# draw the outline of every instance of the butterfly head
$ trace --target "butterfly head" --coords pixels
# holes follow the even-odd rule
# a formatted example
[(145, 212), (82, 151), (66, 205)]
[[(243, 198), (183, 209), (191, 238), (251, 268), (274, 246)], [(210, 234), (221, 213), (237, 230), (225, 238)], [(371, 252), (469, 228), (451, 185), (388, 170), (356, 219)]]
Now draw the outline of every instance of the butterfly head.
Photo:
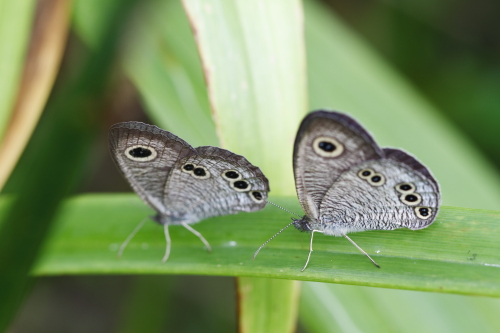
[(311, 223), (313, 222), (311, 218), (306, 215), (300, 219), (296, 219), (292, 218), (293, 222), (294, 227), (300, 231), (312, 231)]

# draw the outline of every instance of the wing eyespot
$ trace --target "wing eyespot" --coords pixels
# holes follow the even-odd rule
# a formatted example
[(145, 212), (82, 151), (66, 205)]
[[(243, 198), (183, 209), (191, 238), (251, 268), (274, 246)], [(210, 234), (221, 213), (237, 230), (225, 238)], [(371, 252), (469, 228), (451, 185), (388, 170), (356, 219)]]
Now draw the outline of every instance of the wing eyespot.
[(370, 177), (366, 179), (369, 184), (376, 187), (381, 186), (385, 184), (385, 177), (380, 173), (375, 173), (370, 176)]
[(381, 186), (385, 184), (386, 180), (383, 174), (375, 172), (373, 169), (369, 168), (364, 168), (358, 172), (358, 176), (362, 179), (367, 181), (371, 186), (375, 186), (376, 187)]
[(248, 193), (250, 197), (255, 203), (262, 203), (264, 200), (262, 193), (258, 191), (252, 191)]
[(370, 176), (374, 176), (372, 175), (376, 173), (375, 172), (373, 169), (369, 168), (364, 168), (366, 169), (363, 169), (358, 172), (358, 176), (363, 179), (367, 180)]
[(198, 179), (207, 179), (210, 177), (210, 173), (205, 167), (201, 166), (196, 166), (192, 171), (192, 176)]
[(409, 206), (415, 206), (421, 203), (422, 199), (419, 193), (403, 193), (400, 197), (401, 202)]
[(418, 206), (420, 207), (415, 207), (414, 211), (415, 211), (416, 216), (421, 219), (427, 219), (431, 217), (433, 212), (432, 209), (433, 208)]
[(344, 152), (344, 146), (340, 142), (332, 137), (321, 136), (316, 138), (313, 142), (312, 146), (315, 153), (320, 156), (328, 158), (334, 158), (339, 156)]
[(229, 181), (234, 181), (242, 179), (242, 174), (235, 170), (226, 170), (221, 173), (223, 178)]
[(250, 191), (252, 187), (250, 183), (248, 181), (244, 180), (238, 180), (236, 181), (231, 181), (230, 183), (230, 187), (234, 189), (235, 191), (240, 192), (246, 192)]
[(416, 189), (416, 186), (412, 183), (401, 183), (397, 185), (396, 186), (395, 188), (397, 192), (402, 193), (414, 193)]
[(153, 160), (157, 157), (157, 153), (155, 149), (151, 147), (142, 145), (135, 145), (130, 147), (129, 147), (124, 151), (125, 156), (131, 160), (135, 161), (144, 162)]
[(181, 168), (182, 171), (186, 173), (192, 173), (193, 171), (196, 167), (194, 164), (190, 163), (185, 163)]

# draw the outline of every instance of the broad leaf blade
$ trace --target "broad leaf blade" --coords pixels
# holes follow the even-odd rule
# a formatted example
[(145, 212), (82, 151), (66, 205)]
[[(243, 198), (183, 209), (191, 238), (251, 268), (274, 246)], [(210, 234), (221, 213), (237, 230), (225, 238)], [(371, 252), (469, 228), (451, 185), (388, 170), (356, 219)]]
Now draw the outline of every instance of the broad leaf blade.
[(303, 35), (302, 7), (299, 1), (259, 1), (255, 2), (241, 1), (213, 1), (209, 4), (196, 1), (186, 0), (184, 3), (196, 36), (202, 60), (218, 133), (223, 147), (244, 155), (253, 163), (259, 166), (273, 183), (272, 190), (274, 194), (295, 194), (291, 164), (292, 146), (297, 126), (307, 109), (305, 58)]
[[(416, 231), (406, 230), (365, 232), (351, 235), (383, 268), (377, 269), (345, 239), (317, 235), (310, 264), (304, 272), (300, 272), (308, 253), (309, 235), (291, 229), (287, 230), (267, 245), (253, 262), (251, 257), (259, 245), (287, 223), (289, 215), (273, 207), (251, 214), (244, 213), (207, 220), (195, 226), (212, 245), (213, 253), (206, 253), (199, 239), (181, 227), (171, 227), (172, 251), (169, 262), (161, 264), (165, 243), (161, 227), (149, 222), (130, 244), (121, 259), (116, 258), (117, 248), (143, 217), (151, 213), (135, 195), (88, 195), (78, 197), (66, 202), (58, 218), (58, 226), (48, 244), (45, 254), (35, 269), (36, 275), (85, 274), (153, 274), (157, 273), (246, 276), (304, 280), (462, 294), (500, 296), (500, 212), (450, 207), (443, 207), (435, 223), (427, 229)], [(292, 210), (299, 209), (295, 198), (272, 197), (272, 200)]]

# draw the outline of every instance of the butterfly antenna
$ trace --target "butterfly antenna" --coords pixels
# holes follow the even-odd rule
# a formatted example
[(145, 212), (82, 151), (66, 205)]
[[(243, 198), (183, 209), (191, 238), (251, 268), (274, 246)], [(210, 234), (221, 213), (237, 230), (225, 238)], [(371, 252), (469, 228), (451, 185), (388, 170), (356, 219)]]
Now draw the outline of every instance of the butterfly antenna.
[(186, 223), (182, 223), (183, 226), (198, 237), (205, 245), (207, 249), (208, 252), (212, 252), (211, 247), (207, 240), (202, 236), (203, 235), (191, 227), (187, 224)]
[(295, 222), (293, 221), (290, 223), (274, 235), (258, 248), (258, 250), (257, 250), (252, 258), (252, 260), (254, 260), (261, 249), (268, 243), (278, 235), (286, 229)]
[(343, 237), (344, 237), (348, 240), (359, 250), (370, 259), (370, 260), (376, 267), (380, 268), (380, 267), (365, 251), (361, 248), (351, 239), (346, 235), (344, 233)]
[(138, 232), (149, 218), (144, 218), (132, 232), (125, 240), (121, 245), (117, 254), (117, 255), (119, 259), (122, 255), (124, 251), (124, 250), (128, 244), (132, 239)]
[(299, 215), (292, 212), (274, 203), (267, 200), (265, 200), (266, 202), (287, 212), (292, 215), (294, 215), (300, 218), (302, 218), (302, 216), (299, 216)]
[(166, 242), (166, 251), (162, 261), (164, 263), (168, 260), (170, 253), (171, 244), (171, 240), (169, 234), (168, 228), (168, 224), (164, 224), (164, 231)]

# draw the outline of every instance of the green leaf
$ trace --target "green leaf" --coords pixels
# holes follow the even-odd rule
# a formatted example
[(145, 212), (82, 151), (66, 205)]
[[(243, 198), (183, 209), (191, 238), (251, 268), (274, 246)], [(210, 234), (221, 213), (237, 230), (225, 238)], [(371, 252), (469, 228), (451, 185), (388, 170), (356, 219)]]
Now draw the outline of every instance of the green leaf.
[(30, 38), (33, 15), (36, 3), (34, 0), (22, 0), (16, 1), (4, 0), (0, 0), (0, 138), (2, 138), (14, 106), (15, 99), (17, 95), (18, 87), (24, 66), (25, 56)]
[[(314, 249), (309, 266), (304, 272), (300, 272), (308, 253), (309, 235), (289, 228), (263, 248), (255, 260), (250, 259), (260, 244), (289, 222), (289, 214), (271, 206), (260, 212), (249, 214), (245, 213), (209, 219), (195, 226), (211, 244), (214, 253), (206, 253), (199, 239), (180, 226), (171, 226), (172, 254), (166, 265), (161, 263), (165, 245), (162, 229), (153, 223), (147, 223), (130, 244), (121, 259), (115, 258), (119, 245), (142, 219), (151, 213), (135, 195), (88, 195), (77, 197), (66, 202), (57, 220), (57, 227), (48, 243), (46, 251), (34, 270), (35, 275), (90, 274), (194, 274), (262, 277), (303, 280), (475, 295), (500, 296), (500, 212), (452, 207), (443, 207), (435, 223), (427, 229), (418, 230), (373, 231), (353, 234), (352, 238), (381, 265), (380, 269), (375, 267), (345, 239), (318, 235), (314, 240)], [(300, 209), (295, 198), (272, 197), (273, 201), (293, 211)]]
[(301, 319), (310, 333), (359, 332), (382, 333), (395, 332), (447, 332), (451, 333), (464, 332), (496, 332), (500, 330), (500, 323), (497, 318), (500, 311), (500, 299), (409, 291), (318, 283), (304, 283), (301, 304)]
[(300, 283), (297, 281), (287, 281), (272, 279), (246, 278), (243, 277), (238, 279), (238, 296), (240, 307), (240, 332), (294, 332), (296, 325), (298, 308), (296, 306), (300, 293)]
[(272, 190), (274, 194), (291, 195), (295, 193), (291, 164), (292, 144), (296, 129), (307, 109), (305, 58), (303, 35), (302, 7), (298, 0), (292, 1), (213, 1), (209, 4), (196, 1), (185, 0), (184, 4), (196, 35), (199, 50), (201, 55), (210, 98), (218, 133), (222, 146), (236, 153), (243, 154), (253, 163), (261, 168), (268, 178), (272, 180)]

